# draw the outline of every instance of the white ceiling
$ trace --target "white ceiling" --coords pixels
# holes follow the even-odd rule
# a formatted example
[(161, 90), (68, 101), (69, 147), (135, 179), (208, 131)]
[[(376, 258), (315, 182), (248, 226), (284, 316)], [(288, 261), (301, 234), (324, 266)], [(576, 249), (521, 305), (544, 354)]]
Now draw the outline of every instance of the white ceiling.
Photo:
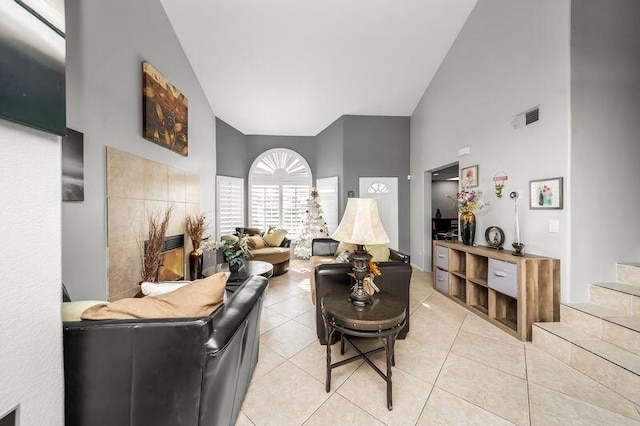
[(161, 0), (168, 16), (216, 116), (246, 134), (297, 135), (315, 135), (344, 114), (406, 116), (411, 115), (477, 0)]

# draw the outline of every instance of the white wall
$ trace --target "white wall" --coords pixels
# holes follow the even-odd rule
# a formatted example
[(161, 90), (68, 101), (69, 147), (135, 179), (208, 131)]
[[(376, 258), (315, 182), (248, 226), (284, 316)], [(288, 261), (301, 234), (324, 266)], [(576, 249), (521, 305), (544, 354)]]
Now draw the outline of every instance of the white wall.
[[(200, 175), (201, 181), (201, 208), (208, 213), (211, 223), (215, 223), (215, 119), (198, 81), (176, 37), (159, 0), (138, 0), (87, 1), (67, 0), (66, 5), (67, 13), (67, 119), (69, 127), (84, 133), (85, 179), (85, 202), (62, 204), (62, 265), (63, 279), (74, 299), (107, 299), (107, 253), (106, 230), (105, 174), (106, 146), (112, 146), (130, 153)], [(189, 157), (183, 157), (142, 138), (142, 61), (149, 61), (189, 99)]]
[[(479, 163), (479, 188), (491, 204), (490, 208), (478, 214), (478, 233), (475, 243), (483, 243), (484, 230), (491, 225), (501, 226), (505, 230), (507, 245), (514, 240), (513, 202), (507, 197), (499, 199), (493, 194), (492, 176), (502, 169), (510, 176), (504, 192), (522, 188), (525, 194), (521, 210), (521, 236), (526, 252), (560, 258), (562, 262), (562, 299), (568, 299), (568, 209), (543, 211), (528, 210), (528, 181), (535, 179), (564, 176), (566, 190), (569, 173), (569, 56), (570, 0), (544, 0), (533, 2), (522, 0), (479, 0), (432, 82), (411, 117), (411, 176), (423, 177), (425, 171), (458, 161), (461, 168)], [(431, 257), (430, 230), (425, 228), (426, 218), (430, 217), (430, 183), (421, 178), (411, 180), (411, 257), (418, 267)], [(512, 130), (511, 117), (536, 105), (540, 105), (540, 122), (522, 129)], [(549, 219), (560, 220), (560, 234), (552, 234), (547, 231)], [(457, 149), (466, 146), (471, 147), (471, 155), (457, 158)]]
[(458, 213), (453, 202), (449, 197), (453, 197), (455, 200), (455, 196), (458, 190), (458, 181), (434, 181), (431, 185), (431, 218), (435, 217), (437, 208), (439, 208), (443, 218), (457, 218)]
[(1, 196), (0, 211), (1, 235), (0, 256), (4, 273), (0, 275), (0, 347), (0, 418), (19, 404), (19, 425), (61, 425), (63, 421), (63, 400), (61, 307), (60, 226), (61, 187), (60, 144), (59, 137), (0, 119), (0, 180)]
[(638, 81), (640, 74), (640, 57), (637, 52), (640, 41), (640, 27), (637, 20), (640, 15), (640, 2), (633, 0), (609, 0), (604, 8), (602, 2), (593, 0), (572, 1), (571, 67), (572, 115), (572, 235), (571, 252), (572, 300), (588, 300), (589, 282), (614, 281), (616, 261), (640, 261), (640, 221), (636, 218), (640, 207), (638, 184), (640, 177), (640, 121), (637, 116), (640, 109), (640, 93)]

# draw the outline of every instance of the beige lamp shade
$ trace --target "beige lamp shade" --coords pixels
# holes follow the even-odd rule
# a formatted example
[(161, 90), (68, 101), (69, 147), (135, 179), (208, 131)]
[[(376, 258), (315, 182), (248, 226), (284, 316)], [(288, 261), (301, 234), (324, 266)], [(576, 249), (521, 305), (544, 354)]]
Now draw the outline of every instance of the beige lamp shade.
[(375, 199), (365, 198), (349, 198), (344, 215), (337, 229), (331, 236), (335, 240), (348, 243), (368, 245), (389, 243), (390, 240), (383, 227), (380, 218), (377, 203)]

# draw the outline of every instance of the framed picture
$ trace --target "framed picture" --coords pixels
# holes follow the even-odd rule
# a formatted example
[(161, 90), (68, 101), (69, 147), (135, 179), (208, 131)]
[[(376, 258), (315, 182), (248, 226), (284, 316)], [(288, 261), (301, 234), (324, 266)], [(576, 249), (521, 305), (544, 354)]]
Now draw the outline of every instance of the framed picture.
[(552, 178), (530, 181), (530, 209), (563, 209), (563, 177), (555, 177), (557, 178)]
[(143, 62), (143, 134), (144, 138), (184, 156), (188, 156), (188, 99), (174, 86), (154, 67), (149, 62)]
[(478, 187), (478, 165), (474, 165), (461, 169), (460, 181), (462, 187)]

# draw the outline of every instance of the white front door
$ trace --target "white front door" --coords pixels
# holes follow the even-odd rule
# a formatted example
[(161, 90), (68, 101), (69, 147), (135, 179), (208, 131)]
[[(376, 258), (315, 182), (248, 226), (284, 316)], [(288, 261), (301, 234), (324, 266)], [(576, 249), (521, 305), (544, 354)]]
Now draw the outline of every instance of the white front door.
[(380, 215), (383, 226), (390, 239), (389, 247), (398, 250), (398, 177), (359, 177), (359, 194), (360, 198), (373, 198), (377, 200)]

